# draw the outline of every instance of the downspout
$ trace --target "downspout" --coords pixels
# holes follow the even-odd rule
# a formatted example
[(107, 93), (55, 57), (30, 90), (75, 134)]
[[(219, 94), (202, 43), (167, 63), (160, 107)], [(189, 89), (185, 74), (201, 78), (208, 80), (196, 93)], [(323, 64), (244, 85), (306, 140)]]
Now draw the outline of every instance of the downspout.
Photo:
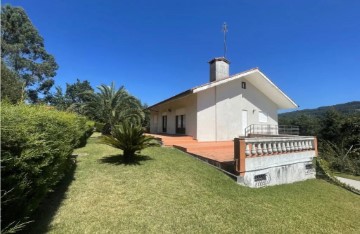
[(217, 92), (216, 85), (214, 88), (215, 96), (214, 94), (215, 102), (215, 140), (217, 143), (218, 138), (217, 133), (217, 94), (216, 90)]

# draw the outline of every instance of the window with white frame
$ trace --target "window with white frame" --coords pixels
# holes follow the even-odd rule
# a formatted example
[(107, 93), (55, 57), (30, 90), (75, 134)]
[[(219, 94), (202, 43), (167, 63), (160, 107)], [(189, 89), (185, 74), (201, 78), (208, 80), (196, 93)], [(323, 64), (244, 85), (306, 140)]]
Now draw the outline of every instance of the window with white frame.
[(260, 111), (259, 112), (259, 122), (264, 123), (268, 122), (268, 114), (266, 112)]

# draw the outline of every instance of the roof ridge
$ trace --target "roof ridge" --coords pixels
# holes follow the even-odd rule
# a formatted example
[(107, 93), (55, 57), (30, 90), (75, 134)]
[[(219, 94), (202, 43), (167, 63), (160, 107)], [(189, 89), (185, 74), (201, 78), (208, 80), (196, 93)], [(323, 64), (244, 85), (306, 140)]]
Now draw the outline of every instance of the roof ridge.
[(256, 68), (252, 68), (239, 73), (237, 73), (226, 78), (220, 80), (216, 80), (212, 82), (205, 83), (201, 85), (197, 86), (194, 87), (179, 93), (164, 100), (154, 104), (147, 108), (148, 109), (152, 108), (163, 103), (176, 99), (182, 97), (192, 94), (194, 90), (202, 87), (208, 85), (212, 84), (216, 84), (218, 82), (226, 80), (230, 78), (256, 70), (260, 71), (258, 67), (254, 67)]
[(205, 83), (198, 86), (196, 86), (190, 89), (192, 90), (205, 86), (210, 84), (214, 84), (221, 81), (237, 76), (243, 74), (247, 73), (251, 71), (258, 70), (260, 71), (258, 67), (254, 67), (256, 68), (253, 68), (237, 73), (225, 78), (221, 79), (222, 80), (217, 80), (210, 82)]

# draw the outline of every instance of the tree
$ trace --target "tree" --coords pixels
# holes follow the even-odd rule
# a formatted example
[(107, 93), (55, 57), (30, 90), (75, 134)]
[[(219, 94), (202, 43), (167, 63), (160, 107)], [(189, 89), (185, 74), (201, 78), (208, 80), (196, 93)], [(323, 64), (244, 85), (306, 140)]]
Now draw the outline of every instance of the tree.
[(317, 119), (311, 116), (303, 114), (302, 114), (292, 122), (292, 126), (293, 125), (299, 126), (300, 131), (300, 135), (305, 136), (316, 136), (319, 131), (320, 127), (320, 124), (319, 124)]
[(112, 129), (111, 135), (102, 136), (102, 143), (106, 144), (119, 149), (123, 150), (124, 163), (127, 163), (133, 161), (135, 156), (135, 153), (140, 151), (148, 147), (155, 146), (159, 146), (159, 144), (154, 137), (144, 135), (143, 129), (141, 125), (134, 124), (128, 121), (124, 121)]
[(62, 89), (60, 86), (56, 86), (55, 89), (55, 93), (47, 96), (47, 100), (51, 105), (56, 107), (56, 109), (63, 111), (67, 110), (68, 109), (70, 105), (65, 96), (63, 93)]
[(65, 97), (71, 104), (76, 103), (83, 103), (89, 101), (89, 100), (85, 94), (86, 91), (90, 92), (94, 92), (94, 90), (91, 86), (89, 81), (85, 80), (83, 81), (79, 81), (81, 80), (77, 79), (76, 83), (72, 84), (66, 84), (66, 90)]
[(35, 103), (39, 101), (39, 94), (47, 95), (54, 82), (53, 78), (56, 74), (58, 67), (53, 56), (47, 53), (44, 47), (44, 40), (39, 34), (37, 30), (33, 25), (24, 10), (19, 7), (13, 7), (9, 5), (6, 5), (1, 8), (1, 59), (9, 70), (15, 73), (23, 83), (22, 92), (22, 99), (24, 99), (25, 91), (30, 101)]
[(327, 111), (322, 121), (323, 126), (320, 132), (320, 142), (319, 149), (322, 156), (325, 160), (329, 162), (330, 168), (336, 171), (344, 172), (356, 175), (360, 175), (360, 115), (357, 114), (345, 116), (341, 115), (335, 110)]
[(87, 97), (89, 101), (81, 105), (84, 110), (84, 112), (87, 116), (91, 116), (95, 120), (104, 123), (103, 134), (110, 134), (111, 128), (120, 123), (127, 120), (135, 124), (141, 124), (144, 118), (144, 113), (140, 101), (133, 96), (128, 93), (123, 86), (117, 90), (116, 89), (114, 83), (112, 83), (111, 86), (102, 85), (98, 87), (99, 93), (87, 92), (86, 91)]
[(66, 90), (65, 95), (62, 90), (61, 87), (57, 86), (55, 92), (47, 96), (46, 99), (49, 103), (55, 107), (60, 110), (70, 110), (80, 114), (85, 114), (81, 107), (81, 105), (90, 100), (87, 96), (87, 93), (93, 93), (94, 91), (90, 84), (88, 80), (81, 81), (77, 79), (76, 83), (72, 84), (66, 83)]
[(322, 119), (321, 124), (322, 122), (322, 127), (319, 133), (322, 140), (325, 140), (333, 142), (339, 142), (342, 138), (341, 125), (342, 127), (342, 120), (343, 116), (338, 112), (334, 109), (329, 109), (331, 110), (327, 111)]
[(10, 102), (14, 104), (20, 102), (22, 95), (22, 89), (23, 85), (17, 74), (8, 69), (2, 61), (1, 64), (1, 98)]
[(144, 113), (144, 117), (142, 125), (146, 130), (146, 132), (150, 132), (150, 117), (151, 113), (149, 109), (147, 108), (149, 107), (146, 103), (142, 106)]
[(82, 110), (82, 105), (87, 102), (91, 101), (91, 99), (88, 94), (93, 94), (95, 90), (91, 87), (90, 82), (86, 80), (82, 81), (81, 82), (78, 78), (75, 84), (66, 84), (66, 89), (65, 98), (66, 100), (69, 105), (69, 109), (77, 113), (85, 115), (85, 113), (83, 109)]

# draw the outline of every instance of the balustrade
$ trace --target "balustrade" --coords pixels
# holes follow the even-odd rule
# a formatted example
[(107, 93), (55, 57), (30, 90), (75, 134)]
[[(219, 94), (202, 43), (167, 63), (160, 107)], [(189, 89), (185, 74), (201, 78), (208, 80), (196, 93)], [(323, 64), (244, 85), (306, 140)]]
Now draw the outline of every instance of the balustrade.
[(291, 153), (292, 152), (298, 152), (312, 150), (316, 150), (314, 147), (314, 143), (315, 137), (294, 137), (288, 138), (276, 137), (274, 138), (245, 138), (245, 153), (246, 157), (271, 155)]

